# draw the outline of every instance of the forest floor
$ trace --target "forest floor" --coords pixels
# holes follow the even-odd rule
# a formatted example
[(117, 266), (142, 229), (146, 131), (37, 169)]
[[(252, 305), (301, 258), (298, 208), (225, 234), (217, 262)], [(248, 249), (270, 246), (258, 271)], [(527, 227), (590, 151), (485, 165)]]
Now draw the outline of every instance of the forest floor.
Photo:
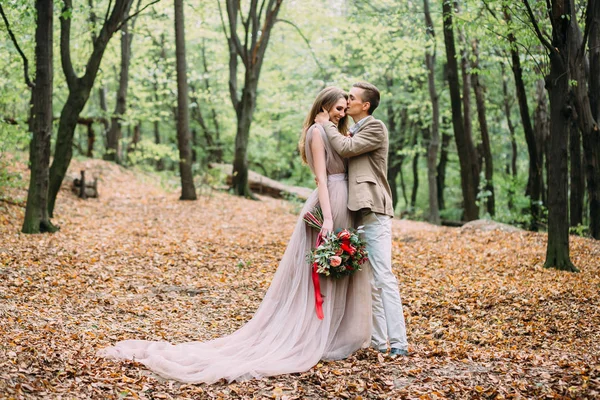
[[(411, 356), (390, 360), (367, 348), (343, 361), (321, 362), (307, 372), (243, 382), (191, 385), (161, 379), (134, 362), (115, 362), (96, 357), (96, 350), (125, 338), (178, 341), (208, 340), (234, 331), (252, 316), (266, 291), (296, 221), (298, 204), (266, 198), (257, 202), (202, 188), (202, 196), (195, 202), (179, 202), (177, 193), (151, 174), (136, 172), (98, 160), (73, 161), (71, 174), (83, 169), (100, 176), (98, 199), (79, 200), (65, 185), (58, 198), (55, 221), (62, 229), (56, 234), (30, 235), (20, 234), (24, 207), (0, 200), (0, 398), (131, 398), (154, 399), (187, 398), (236, 399), (265, 398), (298, 399), (342, 398), (346, 399), (445, 398), (598, 398), (600, 391), (600, 242), (571, 236), (571, 258), (582, 273), (576, 274), (544, 269), (546, 234), (435, 227), (424, 223), (394, 220), (393, 263), (403, 298)], [(26, 190), (16, 188), (3, 196), (24, 203)], [(27, 182), (27, 169), (18, 165), (16, 172)]]

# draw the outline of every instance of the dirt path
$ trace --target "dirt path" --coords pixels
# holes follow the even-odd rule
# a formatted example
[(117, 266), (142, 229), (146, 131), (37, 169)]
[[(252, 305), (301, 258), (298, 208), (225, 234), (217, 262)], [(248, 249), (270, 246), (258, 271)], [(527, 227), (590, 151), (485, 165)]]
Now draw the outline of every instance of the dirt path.
[[(371, 350), (362, 350), (343, 362), (322, 362), (308, 372), (240, 383), (208, 385), (187, 385), (161, 380), (134, 363), (115, 363), (94, 357), (96, 349), (124, 338), (180, 341), (207, 340), (233, 331), (251, 317), (267, 288), (296, 221), (295, 205), (271, 198), (256, 202), (201, 188), (203, 194), (197, 202), (178, 202), (178, 195), (162, 188), (170, 185), (153, 176), (129, 171), (95, 159), (72, 165), (74, 173), (82, 167), (100, 176), (100, 199), (79, 200), (66, 189), (61, 192), (56, 212), (61, 231), (53, 235), (19, 235), (23, 208), (0, 203), (0, 398), (288, 398), (421, 398), (593, 397), (600, 394), (600, 295), (600, 244), (595, 241), (572, 237), (571, 257), (582, 273), (569, 274), (543, 269), (546, 237), (542, 234), (441, 228), (420, 222), (394, 221), (393, 265), (401, 286), (412, 357), (387, 361)], [(14, 198), (24, 197), (23, 191), (15, 191)]]

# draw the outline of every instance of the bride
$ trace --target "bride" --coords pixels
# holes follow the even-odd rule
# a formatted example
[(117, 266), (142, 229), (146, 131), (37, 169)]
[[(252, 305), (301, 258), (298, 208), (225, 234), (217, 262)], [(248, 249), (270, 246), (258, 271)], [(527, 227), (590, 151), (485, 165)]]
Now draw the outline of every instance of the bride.
[(318, 319), (315, 310), (315, 295), (312, 282), (310, 265), (306, 262), (306, 254), (314, 246), (319, 232), (304, 223), (302, 216), (319, 204), (322, 208), (324, 220), (322, 234), (338, 228), (353, 227), (353, 217), (347, 208), (348, 190), (346, 163), (331, 147), (322, 127), (313, 123), (320, 110), (326, 110), (342, 136), (347, 133), (346, 109), (348, 95), (339, 88), (327, 87), (318, 94), (304, 123), (299, 149), (303, 159), (310, 167), (319, 184), (306, 202), (269, 288), (260, 306), (251, 320), (232, 334), (206, 342), (171, 343), (139, 340), (126, 340), (100, 350), (98, 355), (111, 358), (135, 360), (163, 377), (187, 383), (213, 383), (221, 379), (231, 381), (307, 371), (322, 359), (332, 360), (345, 358), (360, 348), (369, 346), (371, 333), (371, 294), (368, 263), (355, 275), (336, 280), (320, 277), (320, 285), (324, 300), (323, 307), (324, 319)]

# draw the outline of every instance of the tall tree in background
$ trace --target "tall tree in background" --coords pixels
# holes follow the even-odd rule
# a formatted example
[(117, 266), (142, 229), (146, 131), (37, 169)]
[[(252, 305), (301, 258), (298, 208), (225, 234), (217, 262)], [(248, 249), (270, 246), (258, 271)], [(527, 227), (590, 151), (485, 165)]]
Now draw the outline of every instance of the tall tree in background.
[(48, 188), (49, 178), (50, 144), (52, 132), (52, 105), (53, 83), (53, 0), (36, 0), (35, 5), (37, 18), (35, 37), (36, 42), (35, 49), (36, 68), (35, 85), (32, 92), (32, 102), (30, 125), (30, 130), (32, 134), (30, 145), (30, 161), (31, 173), (24, 221), (22, 231), (26, 233), (55, 232), (57, 228), (51, 224), (48, 212)]
[(435, 84), (435, 60), (436, 56), (435, 33), (433, 21), (431, 17), (428, 0), (423, 0), (425, 20), (428, 38), (430, 44), (426, 50), (425, 57), (426, 64), (428, 71), (428, 85), (432, 108), (432, 121), (429, 133), (429, 143), (427, 147), (427, 169), (429, 196), (429, 222), (439, 225), (441, 221), (439, 211), (436, 162), (437, 164), (437, 156), (440, 143), (439, 134), (439, 123), (440, 117), (439, 98)]
[[(237, 116), (237, 123), (233, 169), (232, 187), (237, 195), (248, 197), (252, 197), (248, 183), (248, 171), (247, 152), (250, 128), (256, 105), (257, 90), (260, 74), (271, 33), (283, 0), (251, 0), (246, 19), (242, 14), (240, 0), (226, 0), (229, 31), (228, 41), (229, 51), (229, 87), (231, 100)], [(242, 62), (244, 69), (244, 83), (240, 94), (238, 90), (238, 57)], [(243, 34), (241, 38), (238, 31), (238, 22), (242, 22)], [(223, 20), (223, 28), (226, 34), (225, 24)]]
[[(584, 157), (586, 165), (586, 176), (588, 184), (589, 202), (590, 233), (595, 239), (600, 240), (600, 136), (597, 124), (592, 130), (588, 130), (583, 133)], [(596, 0), (590, 0), (588, 6), (586, 27), (589, 31), (589, 60), (590, 64), (589, 83), (589, 99), (591, 111), (591, 115), (597, 123), (600, 121), (600, 1)]]
[[(585, 28), (583, 34), (578, 23), (573, 1), (570, 2), (570, 14), (568, 14), (571, 20), (569, 35), (569, 47), (572, 54), (569, 60), (573, 78), (578, 84), (572, 86), (573, 98), (577, 116), (577, 121), (581, 134), (584, 155), (589, 203), (590, 234), (596, 239), (600, 239), (600, 128), (598, 124), (600, 120), (600, 105), (598, 101), (600, 96), (597, 92), (600, 88), (600, 59), (599, 55), (600, 37), (600, 0), (589, 0), (587, 4)], [(585, 52), (587, 39), (589, 39), (589, 58)]]
[(64, 6), (60, 17), (61, 33), (60, 41), (61, 63), (69, 91), (67, 99), (61, 112), (54, 158), (50, 170), (49, 197), (49, 214), (53, 215), (56, 198), (60, 189), (72, 157), (73, 138), (78, 118), (88, 99), (100, 66), (105, 49), (114, 33), (122, 26), (133, 0), (116, 0), (111, 9), (107, 10), (107, 17), (93, 45), (93, 50), (86, 63), (85, 72), (82, 76), (77, 76), (72, 62), (70, 44), (71, 39), (72, 5), (72, 0), (64, 0)]
[(461, 108), (461, 101), (460, 86), (458, 74), (458, 65), (456, 57), (456, 50), (454, 41), (453, 22), (453, 5), (451, 0), (444, 0), (443, 3), (444, 36), (445, 40), (448, 69), (448, 80), (450, 91), (452, 114), (452, 119), (455, 138), (460, 164), (461, 182), (464, 205), (464, 220), (470, 221), (478, 218), (478, 208), (476, 204), (476, 199), (478, 188), (479, 173), (475, 148), (471, 137), (467, 134)]
[(495, 216), (495, 196), (493, 180), (493, 159), (490, 140), (490, 136), (487, 123), (485, 94), (485, 90), (480, 76), (479, 51), (477, 40), (473, 40), (472, 45), (473, 55), (472, 68), (474, 71), (471, 75), (472, 84), (475, 95), (478, 120), (481, 133), (482, 154), (485, 165), (485, 184), (484, 188), (486, 192), (485, 200), (487, 212), (491, 216)]
[(523, 0), (528, 12), (530, 20), (534, 27), (539, 39), (548, 51), (550, 62), (550, 71), (546, 79), (546, 87), (549, 93), (551, 122), (548, 161), (548, 180), (550, 184), (548, 194), (548, 240), (545, 267), (571, 271), (578, 271), (570, 260), (569, 247), (568, 190), (568, 134), (573, 114), (571, 110), (572, 106), (569, 94), (570, 89), (569, 84), (571, 78), (570, 67), (570, 57), (575, 56), (570, 48), (570, 35), (573, 34), (571, 25), (577, 21), (574, 17), (575, 11), (570, 0), (556, 0), (548, 4), (548, 14), (551, 20), (552, 30), (552, 38), (550, 43), (542, 33), (528, 1)]
[(189, 126), (189, 93), (187, 78), (187, 71), (185, 47), (185, 38), (183, 0), (174, 0), (175, 16), (175, 27), (177, 86), (178, 90), (177, 103), (177, 136), (179, 152), (179, 162), (182, 192), (179, 200), (196, 200), (196, 195), (192, 171), (192, 159), (191, 136)]
[[(111, 118), (111, 124), (107, 134), (107, 141), (106, 152), (103, 157), (106, 160), (121, 163), (120, 140), (122, 137), (122, 121), (127, 109), (127, 94), (129, 83), (129, 73), (131, 57), (131, 52), (133, 36), (132, 31), (134, 30), (136, 17), (134, 17), (129, 21), (125, 22), (121, 30), (121, 56), (119, 78), (118, 86), (116, 94), (116, 102), (114, 112)], [(123, 18), (127, 19), (129, 15), (129, 11), (127, 11)], [(138, 0), (137, 5), (137, 11), (139, 11), (140, 0)]]
[(508, 5), (508, 2), (502, 2), (502, 6), (503, 16), (509, 28), (508, 39), (510, 46), (511, 61), (520, 113), (529, 155), (529, 174), (526, 192), (530, 199), (532, 219), (531, 230), (537, 230), (541, 216), (540, 203), (543, 185), (542, 176), (542, 162), (538, 152), (543, 151), (537, 147), (535, 135), (529, 112), (529, 108), (520, 57), (517, 45), (517, 40), (512, 29), (512, 19)]

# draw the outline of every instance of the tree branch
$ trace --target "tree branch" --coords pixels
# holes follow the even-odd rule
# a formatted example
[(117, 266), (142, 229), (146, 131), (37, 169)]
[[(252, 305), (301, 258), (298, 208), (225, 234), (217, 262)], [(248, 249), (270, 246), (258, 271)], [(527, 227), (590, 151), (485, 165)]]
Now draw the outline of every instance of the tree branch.
[(7, 29), (8, 33), (16, 48), (18, 52), (21, 56), (23, 60), (24, 68), (24, 78), (26, 83), (29, 88), (33, 89), (36, 85), (29, 79), (28, 64), (28, 60), (27, 58), (21, 49), (17, 41), (15, 36), (10, 27), (9, 22), (5, 14), (1, 4), (0, 5), (0, 13), (3, 19)]
[[(236, 48), (232, 38), (235, 34), (235, 25), (230, 27), (230, 35), (227, 35), (226, 27), (220, 2), (217, 2), (218, 4), (221, 21), (224, 34), (227, 39), (229, 50), (230, 59), (229, 64), (229, 88), (230, 96), (233, 106), (237, 114), (240, 101), (237, 94), (237, 57)], [(227, 11), (229, 20), (231, 23), (230, 14), (231, 10), (229, 0), (227, 0)]]
[(141, 13), (149, 7), (161, 1), (162, 0), (155, 0), (149, 3), (142, 8), (140, 10), (139, 6), (140, 7), (141, 0), (139, 0), (137, 4), (136, 11), (135, 13), (129, 16), (125, 19), (120, 24), (115, 31), (115, 32), (121, 30), (123, 26), (131, 20), (135, 20), (140, 13)]
[(229, 21), (230, 31), (230, 35), (229, 39), (231, 40), (233, 44), (235, 49), (242, 60), (247, 69), (249, 60), (247, 49), (242, 47), (239, 37), (237, 33), (237, 18), (239, 10), (234, 3), (235, 3), (235, 0), (227, 0), (227, 10)]
[[(257, 0), (252, 0), (251, 5), (251, 10), (249, 14), (249, 18), (252, 17), (252, 34), (251, 49), (255, 49), (258, 39), (258, 30), (260, 25), (260, 21), (257, 14), (257, 7), (258, 5)], [(264, 0), (263, 0), (260, 7), (262, 12), (264, 4)]]
[(105, 15), (104, 21), (105, 25), (108, 20), (110, 12), (110, 10), (112, 6), (112, 0), (109, 0), (109, 3)]
[(269, 0), (266, 12), (265, 19), (262, 29), (262, 34), (254, 50), (253, 51), (252, 58), (256, 60), (260, 60), (261, 64), (265, 53), (270, 33), (275, 21), (277, 15), (281, 6), (283, 0)]
[(499, 19), (494, 11), (493, 11), (488, 3), (488, 1), (484, 0), (483, 1), (485, 7), (488, 11), (494, 18), (494, 19), (499, 20)]
[(64, 0), (64, 6), (61, 13), (60, 18), (61, 33), (60, 38), (60, 48), (61, 64), (68, 86), (71, 90), (78, 78), (74, 70), (71, 58), (70, 43), (71, 20), (72, 16), (71, 15), (65, 18), (65, 14), (72, 12), (72, 0)]
[(552, 45), (543, 35), (538, 25), (528, 0), (522, 0), (525, 5), (527, 9), (529, 18), (534, 28), (535, 32), (539, 39), (542, 44), (551, 52), (557, 53), (556, 52), (556, 50)]

